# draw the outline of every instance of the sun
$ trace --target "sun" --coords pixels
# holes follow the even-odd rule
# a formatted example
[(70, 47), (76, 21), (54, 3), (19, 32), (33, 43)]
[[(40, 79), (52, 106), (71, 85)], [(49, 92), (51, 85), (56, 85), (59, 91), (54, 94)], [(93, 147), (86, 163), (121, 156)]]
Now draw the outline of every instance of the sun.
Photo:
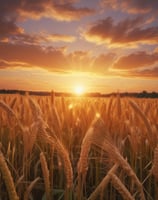
[(74, 93), (78, 96), (80, 96), (84, 94), (85, 90), (86, 89), (82, 86), (84, 85), (77, 85), (74, 89)]

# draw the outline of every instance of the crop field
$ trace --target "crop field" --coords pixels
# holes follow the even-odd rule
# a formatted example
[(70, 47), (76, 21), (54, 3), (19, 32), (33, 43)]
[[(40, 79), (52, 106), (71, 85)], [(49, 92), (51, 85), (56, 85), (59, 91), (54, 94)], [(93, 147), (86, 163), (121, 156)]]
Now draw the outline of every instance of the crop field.
[(71, 97), (55, 97), (53, 92), (50, 96), (43, 97), (26, 95), (0, 95), (0, 200), (96, 200), (158, 200), (158, 99), (154, 99), (122, 98), (118, 95), (114, 97), (105, 98)]

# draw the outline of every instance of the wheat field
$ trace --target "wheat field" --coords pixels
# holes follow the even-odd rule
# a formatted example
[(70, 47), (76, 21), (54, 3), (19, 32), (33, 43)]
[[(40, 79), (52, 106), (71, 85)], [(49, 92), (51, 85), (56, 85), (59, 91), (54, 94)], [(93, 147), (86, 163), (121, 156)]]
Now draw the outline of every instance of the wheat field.
[(154, 200), (158, 199), (158, 99), (150, 99), (120, 98), (119, 93), (116, 97), (102, 98), (74, 97), (55, 97), (53, 92), (50, 96), (43, 97), (24, 95), (0, 95), (0, 200), (95, 200)]

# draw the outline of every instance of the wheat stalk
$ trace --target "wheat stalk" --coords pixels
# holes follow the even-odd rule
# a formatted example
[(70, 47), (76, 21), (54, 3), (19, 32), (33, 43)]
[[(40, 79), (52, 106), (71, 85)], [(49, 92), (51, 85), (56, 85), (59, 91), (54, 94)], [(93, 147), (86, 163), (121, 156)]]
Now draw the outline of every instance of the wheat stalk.
[[(126, 159), (124, 159), (122, 155), (120, 153), (117, 147), (109, 141), (107, 140), (105, 140), (104, 145), (103, 144), (100, 148), (105, 151), (108, 152), (109, 157), (115, 162), (117, 162), (126, 172), (134, 181), (138, 187), (140, 194), (142, 200), (145, 200), (144, 192), (143, 191), (143, 187), (137, 176), (129, 164)], [(95, 143), (95, 140), (94, 142), (97, 146), (99, 145)]]
[(29, 102), (31, 102), (32, 107), (35, 117), (36, 124), (38, 129), (38, 136), (44, 141), (52, 146), (53, 149), (55, 147), (64, 164), (65, 173), (67, 181), (67, 188), (68, 188), (72, 187), (73, 179), (73, 175), (72, 168), (68, 153), (62, 144), (56, 136), (53, 130), (50, 130), (47, 124), (43, 119), (41, 115), (42, 112), (41, 111), (39, 106), (30, 98), (29, 97)]
[(8, 193), (9, 197), (10, 200), (19, 200), (19, 198), (16, 192), (15, 187), (12, 176), (9, 169), (7, 165), (4, 157), (1, 151), (0, 152), (0, 170), (2, 174), (2, 176), (4, 180)]
[(107, 174), (95, 189), (91, 194), (88, 199), (89, 200), (95, 200), (100, 193), (104, 190), (109, 182), (110, 182), (111, 178), (111, 174), (115, 172), (117, 170), (118, 166), (118, 164), (114, 164), (114, 165), (109, 171)]
[(157, 145), (154, 151), (154, 159), (153, 163), (152, 172), (158, 182), (158, 145)]
[(121, 116), (122, 112), (121, 105), (121, 101), (120, 94), (118, 92), (116, 100), (117, 110), (117, 116)]
[(134, 197), (133, 198), (131, 194), (125, 186), (117, 176), (112, 172), (110, 172), (110, 175), (111, 181), (116, 190), (120, 193), (124, 200), (135, 200)]
[(101, 118), (98, 118), (93, 121), (91, 126), (89, 130), (87, 132), (83, 140), (82, 145), (81, 152), (78, 164), (78, 173), (82, 175), (85, 180), (86, 173), (88, 169), (88, 164), (87, 159), (88, 161), (88, 155), (92, 144), (97, 146), (101, 149), (107, 152), (109, 156), (113, 161), (117, 163), (130, 175), (137, 185), (139, 189), (141, 197), (141, 199), (145, 199), (143, 191), (143, 188), (141, 183), (137, 177), (135, 173), (128, 163), (123, 157), (120, 153), (117, 147), (113, 144), (109, 140), (106, 133), (106, 128), (104, 123)]
[(155, 141), (152, 140), (152, 129), (151, 125), (149, 121), (145, 115), (135, 102), (134, 102), (131, 100), (129, 100), (129, 103), (130, 105), (133, 109), (138, 115), (139, 117), (140, 115), (140, 117), (144, 123), (146, 127), (147, 131), (147, 135), (146, 135), (149, 142), (150, 142), (151, 146), (152, 146), (154, 145), (155, 147), (154, 143), (155, 145)]
[(88, 168), (88, 157), (91, 146), (93, 142), (94, 141), (96, 140), (99, 145), (97, 146), (102, 145), (105, 139), (106, 131), (105, 125), (102, 119), (96, 117), (93, 121), (90, 127), (86, 133), (84, 138), (82, 142), (81, 149), (81, 151), (79, 159), (77, 166), (78, 170), (78, 174), (82, 174), (83, 176), (87, 176), (86, 175)]
[(13, 116), (17, 121), (19, 121), (15, 113), (6, 103), (1, 100), (0, 101), (0, 107), (7, 112), (9, 116)]
[(55, 92), (53, 91), (51, 91), (51, 101), (52, 105), (55, 105)]
[(41, 178), (39, 177), (36, 178), (36, 179), (32, 181), (26, 190), (24, 194), (24, 200), (28, 200), (31, 192), (34, 187)]
[(50, 178), (49, 171), (47, 163), (45, 156), (43, 152), (41, 152), (40, 155), (40, 160), (42, 169), (43, 175), (45, 186), (46, 198), (47, 200), (51, 200), (51, 195), (50, 197), (51, 192), (50, 185)]

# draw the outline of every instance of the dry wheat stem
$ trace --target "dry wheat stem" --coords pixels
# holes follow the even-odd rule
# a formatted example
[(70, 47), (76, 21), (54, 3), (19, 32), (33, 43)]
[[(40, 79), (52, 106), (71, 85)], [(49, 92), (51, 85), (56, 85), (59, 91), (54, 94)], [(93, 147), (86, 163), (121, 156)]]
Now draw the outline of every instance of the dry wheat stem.
[(110, 173), (110, 175), (111, 181), (116, 190), (120, 193), (124, 200), (135, 200), (134, 197), (132, 197), (131, 193), (130, 193), (123, 183), (121, 181), (114, 173)]
[(151, 125), (149, 121), (145, 115), (135, 102), (134, 102), (131, 100), (129, 100), (129, 103), (130, 105), (139, 116), (140, 116), (144, 123), (146, 127), (147, 131), (147, 138), (151, 145), (152, 147), (153, 145), (154, 140), (153, 142), (152, 140), (152, 129)]
[(152, 172), (158, 182), (158, 145), (157, 145), (154, 151), (154, 159), (153, 163)]
[(101, 192), (105, 189), (111, 178), (110, 174), (113, 173), (115, 173), (116, 169), (117, 171), (118, 165), (119, 164), (115, 164), (109, 171), (107, 174), (99, 184), (93, 192), (93, 194), (92, 192), (88, 199), (89, 200), (95, 200), (99, 194)]
[(1, 100), (0, 101), (0, 107), (8, 113), (8, 115), (15, 117), (16, 120), (18, 121), (17, 117), (15, 113), (6, 103)]
[(104, 142), (105, 136), (106, 131), (104, 122), (103, 121), (101, 118), (95, 118), (92, 123), (90, 127), (86, 133), (84, 138), (82, 142), (81, 149), (80, 157), (77, 165), (78, 169), (78, 174), (82, 174), (83, 176), (87, 176), (86, 175), (88, 168), (88, 157), (91, 146), (93, 142), (93, 141), (97, 141), (97, 142), (100, 146)]
[(123, 157), (120, 153), (117, 147), (110, 142), (110, 141), (107, 140), (103, 143), (105, 144), (101, 147), (100, 148), (105, 151), (108, 152), (109, 156), (113, 161), (118, 163), (128, 174), (135, 182), (137, 184), (141, 197), (142, 200), (145, 200), (144, 192), (143, 191), (143, 187), (137, 176), (127, 161)]
[(37, 125), (38, 131), (38, 135), (41, 139), (47, 143), (49, 143), (53, 148), (55, 147), (61, 158), (63, 162), (64, 166), (67, 183), (67, 188), (68, 188), (72, 187), (73, 183), (73, 173), (71, 164), (70, 159), (68, 153), (62, 144), (56, 136), (53, 130), (50, 130), (47, 124), (43, 119), (41, 113), (42, 113), (40, 108), (33, 100), (29, 98), (29, 103), (30, 101), (33, 111), (33, 112), (35, 116), (35, 120)]
[(28, 200), (29, 198), (29, 196), (32, 190), (37, 183), (37, 182), (42, 178), (38, 177), (36, 179), (32, 181), (26, 190), (24, 194), (24, 200)]
[(11, 200), (19, 200), (19, 198), (16, 192), (15, 187), (12, 176), (9, 169), (7, 165), (4, 157), (1, 151), (0, 152), (0, 170), (6, 186), (8, 192), (9, 198)]
[(123, 157), (120, 153), (117, 147), (109, 141), (108, 137), (107, 139), (106, 128), (104, 122), (99, 118), (100, 119), (96, 119), (93, 121), (91, 126), (87, 132), (83, 140), (82, 145), (81, 152), (78, 164), (78, 173), (84, 175), (82, 174), (86, 174), (86, 172), (88, 169), (88, 164), (87, 159), (88, 161), (88, 155), (92, 144), (97, 146), (102, 150), (107, 152), (109, 156), (113, 161), (117, 163), (130, 175), (137, 185), (139, 189), (141, 196), (142, 194), (142, 199), (145, 199), (142, 190), (143, 192), (143, 188), (142, 185), (137, 177), (135, 173), (128, 163)]
[(7, 113), (9, 117), (10, 115), (14, 117), (16, 120), (18, 125), (22, 132), (24, 132), (24, 128), (17, 116), (16, 114), (7, 104), (0, 100), (0, 107), (2, 107), (4, 111), (5, 110)]
[(49, 171), (47, 163), (45, 156), (43, 152), (41, 152), (40, 155), (40, 159), (42, 170), (44, 180), (45, 186), (46, 199), (49, 200), (51, 200), (51, 195), (50, 197), (51, 192), (50, 185), (50, 178)]

